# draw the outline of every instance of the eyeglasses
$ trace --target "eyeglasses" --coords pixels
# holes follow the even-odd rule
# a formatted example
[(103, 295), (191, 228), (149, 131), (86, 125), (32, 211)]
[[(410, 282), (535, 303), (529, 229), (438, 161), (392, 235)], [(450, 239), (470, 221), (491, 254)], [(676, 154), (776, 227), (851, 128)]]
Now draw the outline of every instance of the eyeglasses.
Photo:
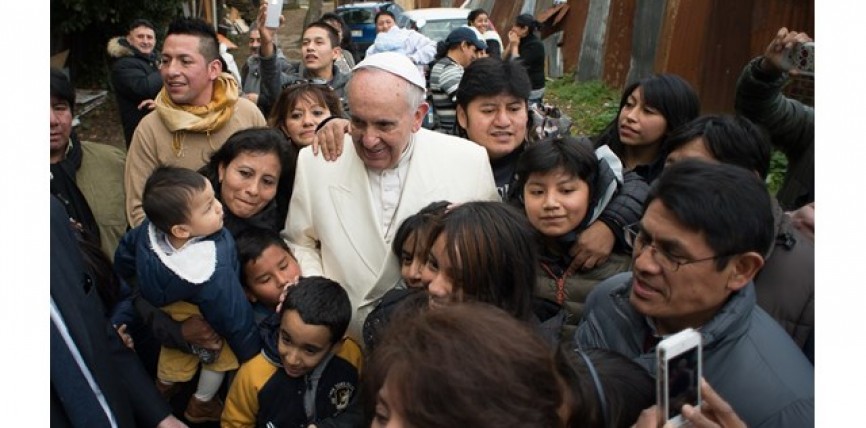
[(634, 249), (633, 258), (639, 256), (647, 246), (651, 249), (651, 255), (654, 261), (658, 264), (665, 270), (669, 272), (675, 272), (682, 266), (716, 259), (730, 255), (717, 255), (710, 257), (693, 260), (673, 256), (666, 251), (658, 247), (650, 241), (637, 222), (624, 227), (625, 237), (626, 243)]
[(283, 84), (281, 88), (282, 89), (292, 88), (304, 86), (317, 86), (325, 88), (329, 90), (334, 90), (328, 83), (328, 82), (322, 79), (315, 78), (313, 79), (301, 79), (293, 80)]

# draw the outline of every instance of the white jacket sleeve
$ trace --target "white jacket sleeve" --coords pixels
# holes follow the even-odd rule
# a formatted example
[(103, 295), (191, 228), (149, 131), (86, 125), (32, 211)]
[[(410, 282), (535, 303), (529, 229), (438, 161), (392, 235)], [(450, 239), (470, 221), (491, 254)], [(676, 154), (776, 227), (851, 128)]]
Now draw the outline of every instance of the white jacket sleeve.
[(284, 229), (281, 234), (291, 249), (300, 266), (302, 274), (306, 276), (316, 275), (323, 276), (323, 269), (321, 255), (319, 248), (319, 237), (313, 217), (312, 212), (310, 188), (311, 182), (310, 172), (304, 167), (309, 163), (304, 161), (316, 161), (311, 157), (307, 157), (302, 154), (298, 160), (294, 188)]

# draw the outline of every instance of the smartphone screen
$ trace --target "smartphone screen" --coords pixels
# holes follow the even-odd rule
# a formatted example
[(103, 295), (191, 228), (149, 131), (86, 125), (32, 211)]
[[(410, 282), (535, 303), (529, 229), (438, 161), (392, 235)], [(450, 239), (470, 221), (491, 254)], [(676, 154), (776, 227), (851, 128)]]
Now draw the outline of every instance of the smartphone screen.
[(668, 368), (667, 373), (668, 379), (668, 412), (667, 419), (673, 418), (680, 414), (680, 410), (684, 404), (689, 404), (695, 407), (698, 403), (698, 389), (699, 385), (698, 372), (698, 348), (696, 347), (668, 360)]

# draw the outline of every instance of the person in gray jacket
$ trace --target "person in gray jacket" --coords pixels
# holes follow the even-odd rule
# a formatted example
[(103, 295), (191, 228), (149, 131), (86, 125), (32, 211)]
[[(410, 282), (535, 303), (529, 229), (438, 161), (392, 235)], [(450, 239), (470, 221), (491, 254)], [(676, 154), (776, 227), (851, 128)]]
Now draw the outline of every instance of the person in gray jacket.
[(697, 329), (703, 338), (703, 375), (749, 427), (801, 427), (814, 425), (814, 369), (787, 333), (757, 304), (753, 279), (764, 263), (763, 255), (773, 239), (773, 219), (769, 194), (760, 179), (753, 172), (737, 166), (687, 159), (666, 168), (651, 190), (641, 222), (627, 227), (633, 249), (633, 271), (612, 277), (595, 288), (588, 298), (584, 320), (574, 338), (580, 349), (601, 348), (614, 350), (632, 358), (655, 376), (656, 366), (655, 349), (659, 341), (688, 327)]
[(301, 38), (301, 51), (302, 59), (295, 74), (279, 73), (275, 54), (276, 48), (274, 41), (275, 29), (266, 27), (267, 7), (261, 7), (257, 25), (262, 41), (260, 52), (262, 73), (259, 96), (257, 102), (258, 106), (267, 116), (279, 96), (282, 89), (295, 83), (306, 82), (328, 86), (338, 95), (345, 111), (348, 112), (348, 105), (344, 88), (350, 76), (341, 72), (334, 62), (341, 56), (339, 35), (332, 26), (322, 21), (316, 21), (309, 24), (304, 28)]
[[(814, 352), (807, 345), (814, 332), (815, 256), (813, 243), (794, 226), (790, 217), (784, 213), (775, 197), (771, 196), (774, 221), (774, 239), (764, 254), (764, 265), (754, 279), (758, 305), (777, 321), (803, 350), (809, 360), (814, 362)], [(762, 179), (766, 179), (770, 167), (771, 145), (755, 125), (741, 116), (728, 116), (706, 115), (681, 126), (665, 140), (666, 164), (670, 165), (687, 158), (695, 158), (741, 166), (752, 171)]]
[[(241, 70), (242, 88), (243, 96), (254, 102), (258, 102), (262, 77), (260, 49), (261, 45), (261, 36), (257, 27), (249, 30), (249, 43), (250, 55)], [(296, 72), (296, 67), (286, 58), (281, 49), (275, 49), (277, 66), (281, 74), (292, 74)], [(262, 112), (266, 116), (268, 112)]]
[(786, 210), (794, 210), (814, 201), (814, 164), (815, 160), (814, 147), (815, 128), (814, 108), (782, 95), (782, 88), (789, 81), (789, 76), (798, 74), (798, 70), (785, 63), (786, 49), (793, 49), (797, 43), (813, 41), (806, 33), (790, 31), (782, 27), (768, 46), (764, 54), (750, 61), (743, 70), (736, 85), (735, 108), (737, 112), (765, 128), (770, 133), (772, 145), (783, 153), (789, 162), (783, 183), (777, 194), (781, 206)]

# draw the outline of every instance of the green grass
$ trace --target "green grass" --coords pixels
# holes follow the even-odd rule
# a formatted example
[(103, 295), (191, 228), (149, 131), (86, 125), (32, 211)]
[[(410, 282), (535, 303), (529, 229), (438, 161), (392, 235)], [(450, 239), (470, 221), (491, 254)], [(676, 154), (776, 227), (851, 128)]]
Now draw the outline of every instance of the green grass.
[(619, 102), (619, 92), (599, 81), (581, 82), (575, 83), (569, 75), (547, 83), (545, 97), (548, 102), (559, 107), (563, 112), (571, 117), (574, 123), (572, 130), (572, 135), (580, 135), (593, 136), (599, 133), (616, 116)]
[[(574, 82), (571, 76), (566, 76), (547, 83), (545, 94), (546, 102), (555, 105), (572, 118), (574, 125), (571, 131), (572, 135), (594, 136), (601, 132), (606, 125), (616, 116), (619, 102), (619, 92), (600, 81), (580, 82)], [(771, 193), (775, 195), (782, 183), (787, 166), (787, 160), (781, 152), (774, 151), (771, 161), (770, 170), (766, 183)]]
[(787, 160), (782, 152), (773, 150), (769, 173), (766, 182), (771, 194), (775, 195), (781, 186), (787, 167)]

